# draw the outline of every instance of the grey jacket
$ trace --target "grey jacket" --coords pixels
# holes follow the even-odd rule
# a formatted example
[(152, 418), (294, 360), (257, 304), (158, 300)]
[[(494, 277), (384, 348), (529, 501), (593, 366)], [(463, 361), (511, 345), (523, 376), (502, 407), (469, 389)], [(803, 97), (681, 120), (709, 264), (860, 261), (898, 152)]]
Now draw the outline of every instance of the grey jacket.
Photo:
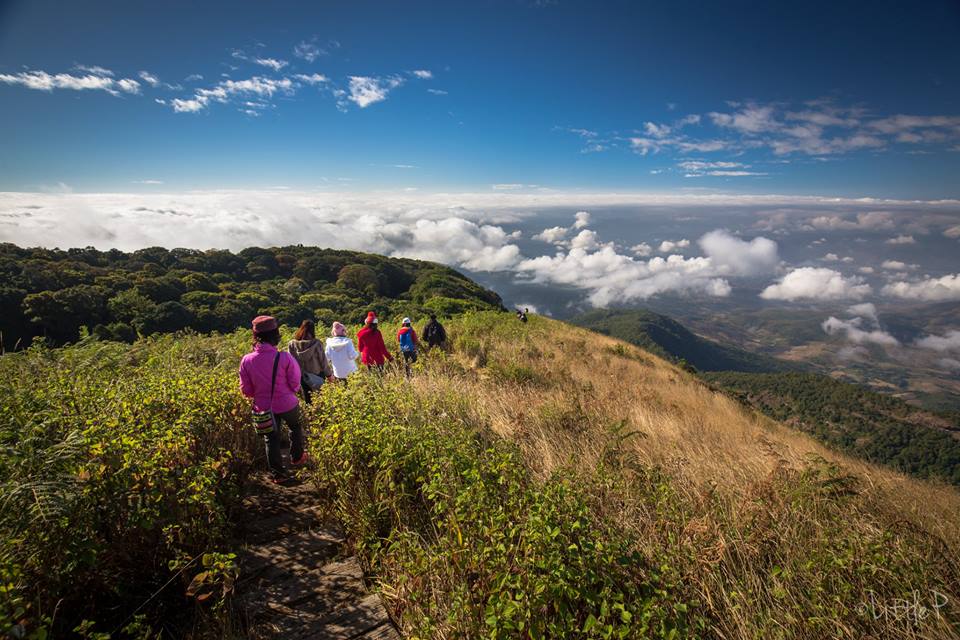
[(288, 349), (289, 353), (297, 360), (302, 370), (319, 376), (328, 377), (333, 375), (333, 370), (324, 352), (323, 344), (320, 340), (314, 339), (309, 340), (293, 340), (289, 342)]

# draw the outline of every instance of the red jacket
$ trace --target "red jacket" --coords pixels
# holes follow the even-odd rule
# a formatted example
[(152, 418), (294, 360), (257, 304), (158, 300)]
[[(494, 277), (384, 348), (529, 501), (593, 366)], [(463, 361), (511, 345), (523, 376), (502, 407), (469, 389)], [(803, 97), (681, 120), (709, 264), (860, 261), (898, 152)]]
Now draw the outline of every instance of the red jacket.
[(366, 326), (357, 333), (357, 341), (362, 363), (366, 365), (381, 365), (388, 360), (392, 360), (392, 356), (386, 349), (381, 332)]

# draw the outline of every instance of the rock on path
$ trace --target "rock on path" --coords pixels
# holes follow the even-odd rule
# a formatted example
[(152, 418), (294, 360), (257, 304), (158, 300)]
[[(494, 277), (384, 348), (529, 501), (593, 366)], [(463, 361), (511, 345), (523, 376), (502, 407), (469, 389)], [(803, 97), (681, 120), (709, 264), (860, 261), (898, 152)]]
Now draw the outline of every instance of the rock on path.
[(356, 558), (342, 556), (343, 535), (336, 526), (324, 520), (317, 505), (318, 499), (311, 485), (277, 486), (263, 478), (252, 484), (243, 502), (242, 523), (245, 545), (239, 556), (240, 574), (237, 586), (237, 603), (246, 620), (249, 637), (253, 639), (277, 638), (329, 640), (401, 640), (378, 595), (368, 593), (364, 585), (362, 570)]

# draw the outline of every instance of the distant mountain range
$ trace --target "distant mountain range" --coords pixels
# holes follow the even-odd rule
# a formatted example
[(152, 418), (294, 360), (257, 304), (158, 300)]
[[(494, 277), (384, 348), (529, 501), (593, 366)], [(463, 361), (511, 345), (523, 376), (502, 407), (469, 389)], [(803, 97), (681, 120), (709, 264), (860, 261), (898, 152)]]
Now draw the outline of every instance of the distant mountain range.
[(919, 408), (891, 395), (877, 393), (861, 386), (816, 373), (801, 371), (799, 365), (723, 344), (697, 335), (669, 317), (646, 310), (597, 310), (574, 317), (573, 323), (636, 345), (681, 365), (691, 365), (708, 383), (771, 417), (812, 435), (832, 447), (868, 461), (884, 464), (919, 477), (937, 478), (960, 486), (960, 413)]
[(645, 310), (596, 310), (573, 317), (572, 323), (633, 344), (670, 360), (687, 363), (699, 371), (733, 371), (753, 373), (765, 373), (800, 369), (797, 364), (781, 361), (766, 355), (757, 354), (696, 335), (678, 322), (664, 315)]

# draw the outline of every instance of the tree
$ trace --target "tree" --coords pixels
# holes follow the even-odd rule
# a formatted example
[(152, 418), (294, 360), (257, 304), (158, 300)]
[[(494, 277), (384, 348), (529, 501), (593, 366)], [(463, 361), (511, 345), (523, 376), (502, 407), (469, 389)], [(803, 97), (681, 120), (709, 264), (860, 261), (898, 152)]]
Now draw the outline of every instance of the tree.
[(337, 285), (346, 288), (374, 295), (379, 292), (379, 281), (378, 276), (375, 270), (369, 266), (364, 264), (351, 264), (342, 268), (338, 274)]

